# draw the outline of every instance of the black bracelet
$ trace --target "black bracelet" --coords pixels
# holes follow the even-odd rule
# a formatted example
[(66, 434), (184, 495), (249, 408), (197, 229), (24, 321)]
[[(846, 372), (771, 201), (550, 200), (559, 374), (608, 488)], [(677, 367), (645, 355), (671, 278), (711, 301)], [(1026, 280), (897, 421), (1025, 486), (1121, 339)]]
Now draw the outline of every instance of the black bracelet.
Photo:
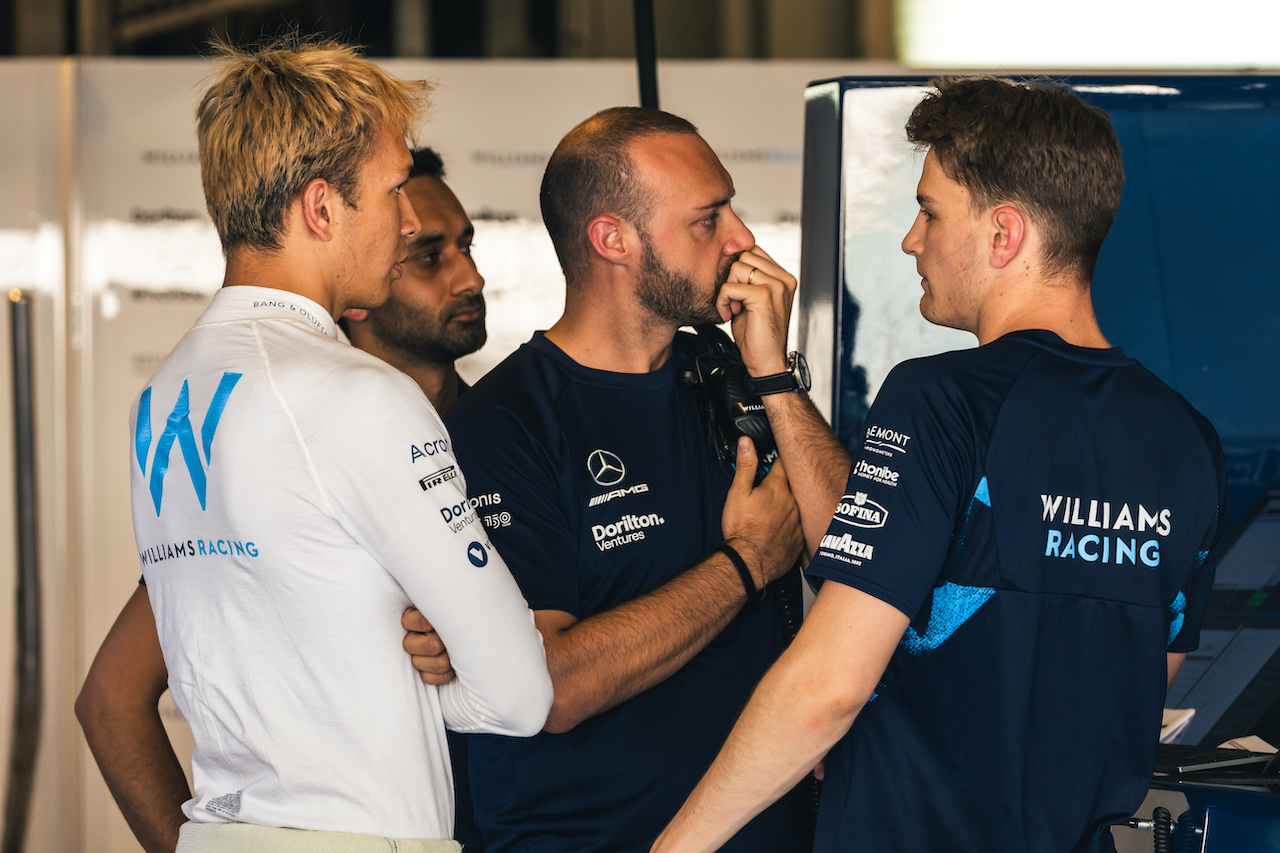
[(757, 589), (748, 569), (740, 554), (726, 541), (716, 551), (725, 555), (734, 566), (741, 578), (748, 602), (763, 600), (765, 593), (763, 588)]

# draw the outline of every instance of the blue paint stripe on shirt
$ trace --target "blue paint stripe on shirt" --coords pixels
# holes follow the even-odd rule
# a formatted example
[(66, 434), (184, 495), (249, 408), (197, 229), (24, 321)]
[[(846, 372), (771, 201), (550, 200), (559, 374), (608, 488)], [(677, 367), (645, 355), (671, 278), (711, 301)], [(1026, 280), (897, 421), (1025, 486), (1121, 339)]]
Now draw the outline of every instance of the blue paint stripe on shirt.
[(944, 582), (933, 590), (933, 597), (928, 626), (923, 636), (908, 626), (899, 645), (914, 657), (934, 651), (979, 610), (995, 593), (995, 588), (965, 586)]
[(201, 434), (206, 464), (211, 463), (211, 447), (219, 422), (231, 393), (242, 375), (241, 373), (224, 372), (202, 425)]
[(1169, 610), (1171, 618), (1167, 645), (1171, 644), (1178, 635), (1185, 620), (1185, 612), (1187, 601), (1184, 594), (1180, 591), (1169, 606)]
[(137, 458), (141, 469), (145, 474), (147, 458), (152, 439), (151, 422), (151, 388), (149, 387), (143, 391), (139, 401), (135, 431), (135, 444)]
[(974, 494), (974, 498), (990, 508), (991, 505), (988, 481), (984, 475), (978, 485)]

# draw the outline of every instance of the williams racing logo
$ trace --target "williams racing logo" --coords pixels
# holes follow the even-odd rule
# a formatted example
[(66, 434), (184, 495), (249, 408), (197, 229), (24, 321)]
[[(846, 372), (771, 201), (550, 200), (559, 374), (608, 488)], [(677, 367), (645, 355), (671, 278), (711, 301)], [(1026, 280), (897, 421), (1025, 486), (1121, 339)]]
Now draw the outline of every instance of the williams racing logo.
[(137, 461), (148, 484), (157, 516), (161, 514), (162, 499), (173, 447), (176, 442), (202, 510), (206, 509), (207, 487), (207, 472), (211, 462), (212, 443), (231, 393), (243, 374), (224, 372), (201, 423), (199, 442), (196, 437), (191, 419), (190, 400), (188, 382), (184, 381), (173, 408), (164, 422), (164, 429), (154, 443), (154, 456), (151, 452), (153, 443), (151, 413), (152, 387), (145, 388), (139, 400), (135, 432), (135, 449)]
[(665, 519), (654, 512), (645, 515), (627, 514), (614, 523), (602, 525), (592, 525), (592, 533), (595, 544), (602, 552), (624, 545), (644, 540), (646, 536), (646, 529), (665, 524)]
[(1172, 525), (1171, 510), (1167, 508), (1149, 509), (1141, 503), (1118, 502), (1062, 495), (1040, 494), (1042, 521), (1053, 526), (1047, 529), (1044, 557), (1121, 566), (1142, 564), (1153, 569), (1160, 566), (1160, 540), (1171, 533)]
[(869, 498), (866, 492), (856, 492), (842, 497), (835, 514), (835, 520), (855, 527), (872, 529), (884, 527), (889, 513), (881, 504)]

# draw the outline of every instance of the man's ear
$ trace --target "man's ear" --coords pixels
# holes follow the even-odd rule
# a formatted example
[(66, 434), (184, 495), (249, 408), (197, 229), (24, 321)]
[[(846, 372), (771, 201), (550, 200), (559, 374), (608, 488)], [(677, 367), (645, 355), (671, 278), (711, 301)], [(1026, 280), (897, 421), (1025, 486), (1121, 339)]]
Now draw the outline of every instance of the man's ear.
[(304, 188), (296, 204), (300, 205), (301, 220), (308, 233), (325, 242), (332, 240), (335, 235), (334, 225), (336, 209), (342, 200), (334, 188), (324, 178), (316, 178), (309, 182)]
[(638, 244), (636, 231), (628, 222), (612, 215), (605, 214), (596, 217), (587, 226), (588, 238), (594, 253), (609, 263), (626, 265), (630, 263), (635, 255), (635, 248)]
[(1023, 214), (1017, 209), (1008, 205), (1002, 205), (992, 211), (990, 220), (993, 225), (990, 252), (990, 261), (992, 266), (998, 269), (1003, 269), (1017, 256), (1027, 236), (1027, 223)]
[(368, 316), (368, 310), (363, 308), (349, 308), (343, 312), (342, 317), (347, 320), (358, 323), (366, 321)]

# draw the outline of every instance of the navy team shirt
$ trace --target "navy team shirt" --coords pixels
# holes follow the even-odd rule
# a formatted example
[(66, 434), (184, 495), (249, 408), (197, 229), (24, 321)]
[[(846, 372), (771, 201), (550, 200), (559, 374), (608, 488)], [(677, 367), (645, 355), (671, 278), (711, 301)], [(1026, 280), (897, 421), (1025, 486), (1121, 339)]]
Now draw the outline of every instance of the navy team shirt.
[[(539, 334), (479, 381), (458, 403), (447, 421), (475, 508), (533, 610), (562, 610), (581, 620), (643, 595), (708, 556), (722, 542), (721, 513), (730, 482), (706, 444), (693, 390), (679, 386), (677, 371), (705, 348), (690, 335), (678, 334), (673, 357), (659, 370), (645, 374), (622, 374), (582, 367)], [(469, 765), (476, 818), (490, 853), (509, 851), (646, 851), (710, 765), (756, 683), (784, 646), (785, 633), (771, 593), (765, 601), (748, 605), (706, 648), (666, 681), (562, 734), (543, 733), (530, 739), (469, 735)], [(804, 805), (797, 790), (749, 824), (723, 850), (761, 853), (805, 849)]]
[(1013, 332), (985, 346), (902, 363), (888, 376), (871, 410), (845, 493), (808, 573), (864, 590), (913, 618), (873, 698), (828, 757), (815, 851), (1114, 851), (1107, 825), (1128, 819), (1148, 790), (1165, 690), (1166, 652), (1195, 650), (1225, 516), (1225, 467), (1215, 431), (1188, 403), (1121, 350), (1073, 348), (1048, 331)]

